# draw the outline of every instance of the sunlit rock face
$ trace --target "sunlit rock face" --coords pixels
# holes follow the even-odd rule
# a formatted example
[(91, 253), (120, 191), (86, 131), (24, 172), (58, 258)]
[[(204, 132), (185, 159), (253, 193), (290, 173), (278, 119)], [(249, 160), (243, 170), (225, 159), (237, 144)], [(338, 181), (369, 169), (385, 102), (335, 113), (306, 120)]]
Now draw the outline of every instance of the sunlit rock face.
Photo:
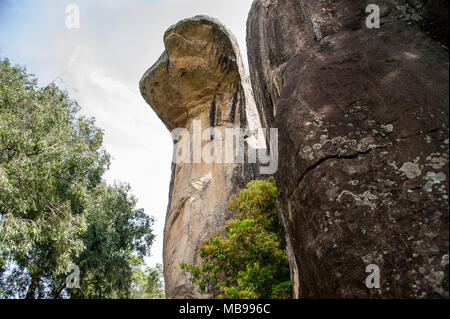
[[(215, 136), (214, 140), (224, 141), (226, 128), (241, 128), (247, 131), (245, 141), (255, 141), (254, 133), (260, 126), (258, 113), (256, 109), (249, 79), (245, 73), (240, 54), (235, 38), (221, 23), (210, 17), (198, 16), (180, 22), (167, 30), (164, 36), (165, 51), (157, 62), (144, 75), (140, 83), (140, 89), (143, 96), (171, 132), (177, 128), (185, 128), (192, 136), (195, 129), (201, 128), (202, 133), (206, 128), (216, 128), (222, 136)], [(188, 281), (189, 274), (180, 269), (180, 263), (200, 264), (199, 251), (202, 243), (221, 228), (232, 215), (226, 208), (230, 196), (236, 193), (258, 174), (255, 164), (225, 164), (225, 151), (220, 156), (223, 163), (180, 163), (173, 165), (172, 177), (169, 202), (164, 233), (164, 271), (166, 294), (167, 298), (208, 298)], [(206, 138), (201, 143), (203, 147), (212, 142), (212, 138)]]
[[(260, 116), (266, 127), (278, 127), (280, 164), (276, 177), (279, 193), (278, 207), (285, 229), (295, 297), (300, 298), (437, 298), (448, 297), (449, 231), (448, 207), (449, 185), (448, 165), (449, 151), (448, 117), (449, 111), (448, 80), (448, 1), (332, 0), (256, 0), (248, 18), (248, 48), (251, 79)], [(365, 25), (367, 4), (376, 4), (380, 7), (381, 27), (370, 29)], [(376, 264), (380, 270), (380, 289), (369, 289), (366, 285), (366, 266)]]

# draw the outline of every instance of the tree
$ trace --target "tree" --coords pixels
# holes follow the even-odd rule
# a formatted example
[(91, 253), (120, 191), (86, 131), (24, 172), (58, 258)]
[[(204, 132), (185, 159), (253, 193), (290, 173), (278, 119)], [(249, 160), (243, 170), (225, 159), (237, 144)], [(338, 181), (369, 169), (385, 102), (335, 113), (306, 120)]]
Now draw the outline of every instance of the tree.
[(131, 293), (131, 299), (164, 299), (165, 297), (163, 282), (163, 272), (162, 265), (158, 264), (153, 268), (146, 265), (142, 259), (136, 257), (135, 263), (133, 279), (133, 283)]
[[(150, 248), (155, 236), (150, 230), (153, 225), (153, 218), (148, 217), (142, 209), (135, 209), (136, 199), (128, 194), (130, 189), (128, 185), (118, 184), (111, 186), (101, 183), (91, 192), (86, 200), (85, 206), (88, 228), (82, 237), (85, 248), (77, 259), (76, 263), (82, 275), (80, 289), (69, 289), (68, 292), (71, 298), (130, 298), (132, 286), (134, 282), (134, 266), (136, 257), (140, 260), (150, 254)], [(61, 297), (57, 292), (55, 298)], [(63, 283), (61, 288), (65, 288)]]
[(127, 274), (116, 273), (116, 281), (107, 283), (112, 287), (107, 289), (99, 284), (87, 292), (65, 292), (67, 296), (87, 297), (96, 296), (108, 297), (128, 295), (131, 276), (129, 256), (133, 254), (141, 256), (148, 254), (153, 238), (151, 227), (153, 220), (142, 211), (135, 209), (136, 201), (129, 193), (129, 187), (125, 185), (107, 186), (102, 179), (104, 172), (109, 168), (110, 156), (102, 147), (103, 131), (95, 126), (95, 120), (77, 116), (80, 106), (54, 84), (41, 88), (37, 87), (37, 80), (22, 68), (12, 66), (7, 59), (0, 61), (0, 288), (4, 296), (20, 298), (41, 298), (62, 296), (68, 265), (78, 263), (84, 272), (86, 285), (90, 287), (89, 277), (100, 263), (104, 272), (95, 280), (106, 283), (120, 267)]
[(219, 235), (211, 238), (203, 244), (200, 250), (202, 266), (181, 264), (181, 268), (191, 273), (190, 280), (199, 286), (202, 291), (207, 291), (214, 296), (221, 298), (266, 299), (290, 299), (292, 295), (288, 260), (284, 241), (278, 219), (276, 207), (277, 190), (273, 177), (266, 180), (256, 180), (249, 183), (246, 188), (231, 200), (228, 207), (229, 211), (238, 211), (232, 220), (230, 220)]

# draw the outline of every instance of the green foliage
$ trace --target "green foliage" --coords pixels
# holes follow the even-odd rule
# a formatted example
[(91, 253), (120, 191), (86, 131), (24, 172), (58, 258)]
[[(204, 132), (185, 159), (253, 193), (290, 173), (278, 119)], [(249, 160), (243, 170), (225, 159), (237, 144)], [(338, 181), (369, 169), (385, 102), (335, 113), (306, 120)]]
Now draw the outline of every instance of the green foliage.
[(142, 259), (136, 257), (135, 262), (133, 278), (133, 283), (131, 293), (131, 299), (164, 299), (165, 297), (164, 289), (163, 284), (163, 272), (162, 265), (158, 264), (153, 268), (146, 265), (145, 264)]
[(206, 241), (201, 247), (200, 254), (202, 261), (202, 266), (188, 265), (183, 263), (179, 266), (190, 273), (190, 280), (199, 286), (202, 291), (207, 291), (211, 294), (220, 298), (247, 299), (289, 299), (292, 295), (289, 267), (285, 245), (278, 221), (276, 206), (277, 190), (273, 177), (266, 180), (256, 180), (249, 183), (246, 188), (231, 200), (228, 207), (229, 211), (238, 211), (232, 220), (228, 222), (221, 234)]
[(101, 183), (90, 193), (85, 205), (88, 227), (87, 231), (82, 237), (85, 248), (78, 259), (77, 263), (82, 274), (80, 289), (73, 289), (69, 291), (71, 298), (131, 298), (131, 287), (134, 282), (134, 258), (141, 258), (150, 254), (149, 250), (154, 238), (153, 234), (149, 231), (153, 225), (153, 219), (148, 217), (142, 209), (135, 209), (136, 199), (129, 195), (129, 186), (117, 184), (112, 186)]
[[(107, 186), (102, 180), (103, 173), (109, 168), (110, 157), (102, 147), (103, 131), (95, 126), (94, 120), (77, 116), (80, 106), (54, 84), (39, 89), (36, 79), (21, 68), (11, 66), (8, 60), (0, 60), (0, 288), (4, 296), (20, 298), (40, 298), (68, 296), (77, 297), (105, 297), (124, 296), (128, 295), (132, 276), (130, 254), (147, 255), (153, 239), (151, 228), (153, 220), (135, 207), (136, 201), (129, 193), (129, 187), (124, 185)], [(64, 289), (67, 267), (73, 263), (79, 265), (82, 272), (82, 288), (78, 291), (68, 291)], [(93, 275), (97, 278), (92, 284)]]

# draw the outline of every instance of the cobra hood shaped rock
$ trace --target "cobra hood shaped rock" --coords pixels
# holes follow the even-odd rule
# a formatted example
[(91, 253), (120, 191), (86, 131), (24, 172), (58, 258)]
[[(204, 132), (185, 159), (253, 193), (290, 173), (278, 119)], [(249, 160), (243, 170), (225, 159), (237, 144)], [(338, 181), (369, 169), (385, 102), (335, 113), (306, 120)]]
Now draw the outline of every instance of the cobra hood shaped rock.
[[(253, 138), (260, 124), (249, 79), (245, 72), (237, 43), (233, 35), (217, 20), (204, 16), (198, 16), (182, 21), (169, 28), (164, 35), (165, 51), (158, 60), (144, 75), (140, 83), (141, 94), (161, 119), (169, 130), (184, 128), (192, 132), (196, 123), (201, 123), (202, 130), (213, 127), (223, 133), (228, 128), (241, 128), (248, 131), (247, 141)], [(173, 164), (171, 186), (164, 235), (164, 271), (166, 294), (167, 298), (194, 298), (207, 297), (189, 282), (187, 273), (179, 268), (181, 263), (200, 264), (199, 251), (202, 243), (210, 236), (218, 231), (232, 215), (226, 208), (229, 197), (257, 176), (256, 164), (207, 164), (202, 162)]]

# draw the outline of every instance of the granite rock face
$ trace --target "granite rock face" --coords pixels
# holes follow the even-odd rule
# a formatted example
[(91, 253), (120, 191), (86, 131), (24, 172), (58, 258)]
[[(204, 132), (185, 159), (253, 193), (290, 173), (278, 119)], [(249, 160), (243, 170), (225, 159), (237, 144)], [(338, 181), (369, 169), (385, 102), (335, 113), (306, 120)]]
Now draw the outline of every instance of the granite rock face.
[[(196, 125), (198, 130), (202, 132), (207, 128), (215, 128), (223, 135), (214, 137), (214, 141), (225, 139), (225, 129), (240, 128), (247, 131), (245, 139), (248, 143), (256, 141), (254, 134), (260, 125), (249, 79), (244, 70), (238, 46), (233, 36), (220, 22), (205, 16), (198, 16), (180, 22), (167, 30), (164, 36), (165, 51), (157, 62), (144, 75), (140, 83), (140, 89), (143, 96), (171, 132), (177, 128), (184, 128), (193, 136)], [(232, 215), (226, 208), (230, 196), (237, 192), (258, 175), (256, 164), (225, 164), (225, 151), (221, 155), (222, 163), (215, 162), (208, 164), (202, 160), (198, 162), (191, 153), (192, 163), (184, 162), (173, 164), (173, 168), (169, 202), (164, 233), (164, 271), (166, 294), (167, 298), (208, 298), (189, 282), (187, 273), (180, 269), (180, 263), (200, 264), (199, 250), (203, 242), (218, 231)], [(208, 135), (201, 143), (203, 148), (213, 140)]]
[[(336, 1), (282, 0), (255, 0), (249, 16), (247, 40), (252, 85), (263, 126), (278, 128), (280, 166), (276, 175), (280, 196), (278, 202), (279, 211), (286, 234), (293, 286), (296, 298), (448, 298), (449, 245), (448, 182), (449, 139), (448, 50), (448, 3), (444, 1), (344, 0)], [(365, 24), (367, 4), (376, 4), (380, 7), (381, 27), (369, 29)], [(366, 266), (376, 264), (380, 270), (380, 289), (366, 288)]]

